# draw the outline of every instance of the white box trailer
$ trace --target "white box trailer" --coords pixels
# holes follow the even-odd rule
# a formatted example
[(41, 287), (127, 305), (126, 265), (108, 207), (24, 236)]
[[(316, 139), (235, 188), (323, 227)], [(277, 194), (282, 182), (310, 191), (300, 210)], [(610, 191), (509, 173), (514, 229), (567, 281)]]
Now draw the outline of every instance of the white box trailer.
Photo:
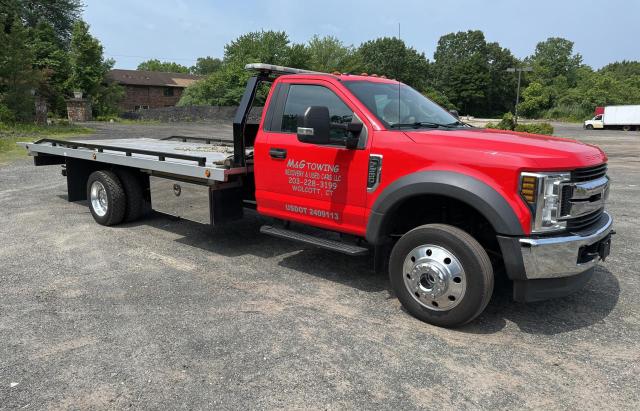
[(584, 126), (588, 129), (621, 128), (626, 131), (632, 130), (634, 128), (640, 131), (640, 105), (626, 105), (622, 106), (605, 106), (603, 114), (596, 115), (593, 119), (585, 121)]

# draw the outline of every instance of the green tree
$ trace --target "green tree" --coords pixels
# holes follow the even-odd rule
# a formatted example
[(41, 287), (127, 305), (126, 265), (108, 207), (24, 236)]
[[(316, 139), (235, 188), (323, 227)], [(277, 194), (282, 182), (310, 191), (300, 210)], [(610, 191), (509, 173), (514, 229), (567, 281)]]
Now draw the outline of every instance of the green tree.
[[(578, 85), (582, 69), (584, 78), (584, 69), (591, 72), (591, 69), (583, 67), (581, 55), (573, 52), (573, 42), (562, 38), (550, 38), (537, 44), (534, 54), (526, 59), (526, 63), (532, 66), (534, 72), (528, 73), (527, 78), (531, 83), (523, 90), (523, 114), (533, 117), (543, 116), (551, 109), (558, 106), (560, 102), (572, 113), (569, 117), (575, 117), (576, 110), (575, 103), (571, 103), (569, 107), (567, 102), (571, 100), (576, 101), (576, 90), (571, 91)], [(571, 95), (570, 99), (565, 97)], [(577, 108), (578, 111), (584, 110)]]
[(190, 71), (188, 67), (179, 64), (174, 62), (167, 62), (169, 61), (162, 62), (157, 59), (151, 59), (141, 63), (137, 66), (137, 70), (152, 71), (160, 72), (177, 73), (189, 73)]
[(70, 74), (69, 54), (66, 49), (66, 45), (56, 34), (53, 28), (49, 23), (41, 22), (35, 28), (31, 30), (30, 41), (29, 45), (34, 54), (34, 66), (42, 72), (43, 76), (42, 80), (38, 88), (38, 93), (47, 99), (52, 110), (61, 115), (65, 112), (66, 108), (64, 97), (67, 91), (65, 84)]
[(32, 119), (34, 108), (34, 100), (33, 96), (41, 79), (41, 73), (34, 68), (34, 58), (32, 50), (24, 45), (28, 42), (28, 31), (20, 22), (14, 21), (8, 31), (0, 31), (0, 70), (0, 105), (6, 107), (2, 111), (3, 121), (17, 121), (24, 122)]
[(397, 79), (419, 90), (427, 86), (427, 82), (429, 69), (429, 63), (424, 54), (417, 51), (413, 48), (406, 45), (403, 40), (396, 38), (385, 37), (365, 42), (358, 48), (357, 53), (358, 64), (362, 71), (372, 74), (373, 73)]
[(120, 85), (106, 78), (105, 79), (98, 88), (95, 93), (96, 93), (93, 99), (93, 104), (92, 108), (95, 115), (98, 116), (111, 116), (115, 117), (119, 114), (118, 103), (124, 98), (125, 92), (124, 88)]
[(284, 31), (266, 31), (262, 30), (245, 34), (225, 45), (224, 62), (238, 66), (243, 66), (249, 63), (260, 63), (282, 65), (287, 65), (289, 56), (289, 39), (287, 35)]
[(197, 59), (196, 64), (189, 69), (192, 74), (199, 75), (203, 76), (213, 74), (221, 68), (223, 63), (221, 59), (208, 56), (206, 57), (201, 57)]
[(21, 21), (22, 7), (21, 0), (1, 0), (0, 15), (0, 27), (5, 34), (7, 34), (11, 32), (14, 22)]
[(286, 66), (303, 69), (310, 69), (312, 68), (310, 63), (311, 55), (310, 51), (307, 46), (303, 44), (296, 43), (290, 45), (287, 51), (287, 55), (284, 63)]
[(4, 33), (8, 35), (16, 25), (20, 25), (26, 33), (22, 39), (21, 49), (25, 52), (25, 59), (29, 56), (33, 59), (32, 67), (38, 74), (39, 81), (35, 88), (36, 93), (48, 99), (51, 108), (60, 114), (65, 111), (64, 96), (70, 71), (68, 51), (70, 44), (70, 36), (73, 25), (79, 18), (82, 8), (82, 2), (78, 0), (3, 0), (0, 9), (0, 27), (4, 28)]
[(553, 37), (537, 44), (534, 54), (529, 59), (534, 70), (529, 77), (533, 80), (546, 85), (552, 84), (559, 77), (565, 78), (569, 87), (574, 87), (577, 80), (577, 69), (582, 66), (582, 56), (578, 53), (574, 54), (573, 49), (574, 43), (566, 39)]
[(0, 13), (9, 16), (9, 24), (16, 20), (22, 21), (23, 25), (29, 28), (34, 28), (43, 23), (49, 24), (53, 29), (58, 39), (64, 42), (69, 40), (75, 22), (79, 20), (83, 7), (82, 0), (2, 0), (3, 9)]
[(488, 89), (491, 82), (489, 55), (488, 47), (482, 31), (471, 31), (446, 34), (440, 38), (434, 55), (433, 74), (436, 88), (446, 95), (453, 104), (464, 113), (479, 114), (485, 114), (487, 110)]
[(106, 75), (115, 63), (112, 59), (103, 59), (103, 48), (99, 41), (89, 33), (89, 24), (79, 20), (74, 26), (71, 39), (71, 45), (69, 54), (70, 58), (71, 72), (66, 86), (70, 90), (82, 90), (86, 96), (92, 100), (95, 115), (112, 115), (116, 110), (117, 96), (122, 94), (120, 87), (107, 81)]
[(355, 51), (352, 47), (348, 47), (336, 37), (330, 36), (321, 37), (314, 35), (309, 41), (307, 45), (309, 56), (310, 69), (322, 72), (331, 72), (335, 71), (346, 72), (352, 71), (355, 67), (353, 67), (353, 55)]
[(237, 105), (243, 94), (247, 81), (251, 74), (240, 66), (229, 64), (225, 64), (222, 68), (204, 79), (196, 82), (185, 89), (177, 106), (203, 105), (226, 106)]
[(456, 109), (456, 106), (443, 94), (431, 86), (427, 86), (422, 92), (422, 94), (429, 98), (444, 108), (450, 110)]
[(108, 60), (106, 62), (103, 57), (103, 48), (99, 41), (89, 33), (89, 25), (83, 21), (79, 21), (74, 26), (72, 33), (69, 57), (70, 55), (71, 72), (67, 84), (69, 89), (82, 91), (89, 96), (93, 96), (96, 92), (113, 62)]
[(515, 104), (517, 84), (517, 77), (512, 73), (505, 71), (511, 67), (517, 67), (520, 63), (516, 57), (507, 49), (494, 42), (487, 44), (487, 59), (489, 70), (489, 80), (486, 91), (486, 114), (493, 115), (498, 115), (513, 110)]
[(640, 61), (629, 61), (623, 60), (623, 61), (611, 63), (601, 68), (598, 72), (602, 74), (611, 74), (616, 78), (622, 80), (634, 76), (640, 76)]
[(552, 95), (549, 88), (538, 82), (532, 82), (528, 87), (523, 90), (522, 97), (523, 101), (519, 104), (519, 109), (524, 116), (537, 117), (540, 113), (552, 106)]
[(595, 106), (631, 104), (636, 104), (640, 103), (640, 76), (632, 76), (621, 78), (617, 77), (616, 73), (608, 70), (595, 72), (586, 66), (578, 70), (577, 77), (577, 86), (567, 91), (558, 101), (558, 106), (563, 107), (575, 107), (577, 120), (590, 116)]

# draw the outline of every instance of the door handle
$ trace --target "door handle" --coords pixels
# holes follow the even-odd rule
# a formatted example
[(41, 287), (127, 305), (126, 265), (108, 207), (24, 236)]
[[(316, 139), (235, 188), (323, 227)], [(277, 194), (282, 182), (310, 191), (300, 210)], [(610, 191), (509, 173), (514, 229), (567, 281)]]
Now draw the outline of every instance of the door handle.
[(287, 155), (287, 153), (286, 149), (276, 148), (271, 148), (269, 151), (270, 156), (275, 159), (285, 159)]

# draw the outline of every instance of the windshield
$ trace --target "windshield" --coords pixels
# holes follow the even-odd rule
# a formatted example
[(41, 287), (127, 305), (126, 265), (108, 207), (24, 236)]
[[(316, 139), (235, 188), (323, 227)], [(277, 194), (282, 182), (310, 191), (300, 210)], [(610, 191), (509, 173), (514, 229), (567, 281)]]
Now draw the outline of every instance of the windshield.
[(416, 127), (424, 126), (429, 127), (437, 126), (450, 127), (462, 124), (452, 115), (438, 105), (407, 85), (401, 84), (399, 88), (397, 84), (363, 81), (344, 81), (344, 85), (381, 121), (389, 128)]

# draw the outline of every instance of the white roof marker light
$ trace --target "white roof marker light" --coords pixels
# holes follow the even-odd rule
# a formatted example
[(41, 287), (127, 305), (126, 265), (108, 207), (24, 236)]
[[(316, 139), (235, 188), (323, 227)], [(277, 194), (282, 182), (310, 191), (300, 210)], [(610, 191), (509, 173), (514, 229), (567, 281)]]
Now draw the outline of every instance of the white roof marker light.
[(293, 68), (288, 67), (269, 64), (261, 63), (252, 63), (245, 65), (245, 70), (262, 71), (268, 72), (272, 74), (278, 75), (297, 74), (327, 74), (315, 71)]

